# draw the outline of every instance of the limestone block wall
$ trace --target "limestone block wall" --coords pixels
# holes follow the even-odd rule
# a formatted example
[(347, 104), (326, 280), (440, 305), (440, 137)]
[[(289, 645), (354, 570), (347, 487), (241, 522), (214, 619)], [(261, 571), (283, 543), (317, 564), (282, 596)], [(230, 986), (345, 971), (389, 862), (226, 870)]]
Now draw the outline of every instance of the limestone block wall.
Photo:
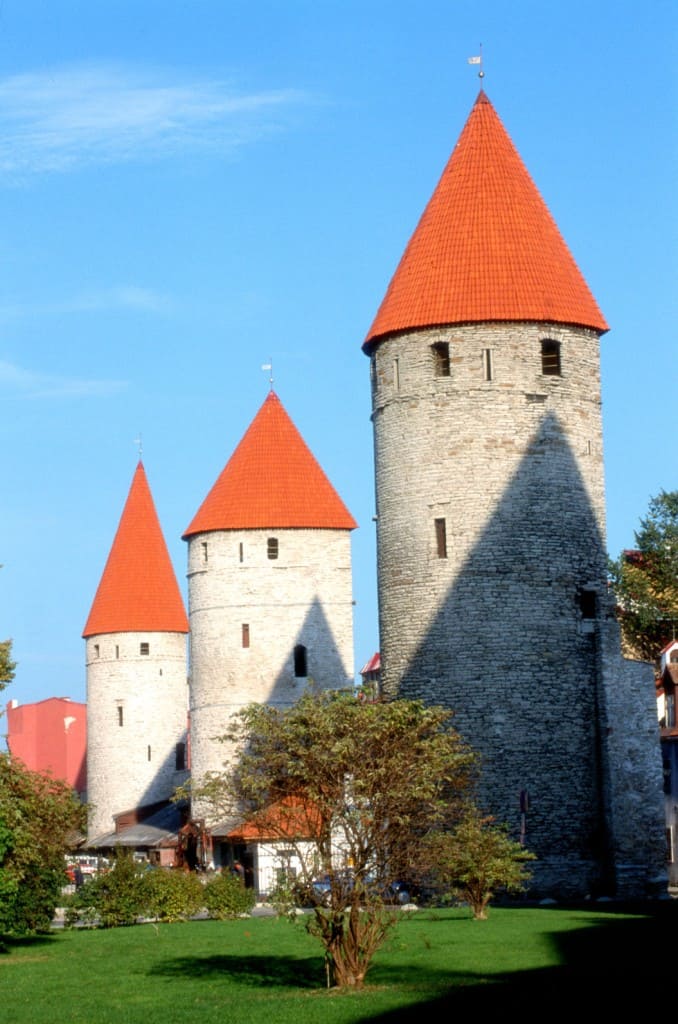
[(89, 637), (86, 642), (88, 747), (87, 754), (89, 815), (88, 834), (90, 841), (114, 829), (113, 815), (122, 811), (168, 799), (186, 774), (177, 769), (177, 744), (186, 744), (188, 703), (186, 637), (183, 633), (114, 633)]
[[(595, 331), (555, 325), (501, 323), (422, 330), (389, 337), (379, 342), (371, 360), (376, 478), (379, 603), (383, 685), (387, 694), (418, 697), (454, 708), (457, 726), (482, 757), (481, 803), (537, 853), (536, 888), (563, 894), (589, 892), (599, 884), (605, 819), (598, 714), (600, 683), (595, 640), (606, 591), (603, 463), (598, 338)], [(541, 342), (556, 343), (560, 373), (545, 374)]]
[(198, 780), (208, 771), (221, 771), (227, 753), (214, 738), (224, 734), (231, 714), (250, 702), (266, 702), (282, 707), (292, 705), (311, 682), (321, 688), (339, 688), (353, 685), (353, 622), (350, 535), (346, 530), (283, 529), (212, 532), (190, 537), (188, 553), (191, 683), (191, 758), (193, 779)]

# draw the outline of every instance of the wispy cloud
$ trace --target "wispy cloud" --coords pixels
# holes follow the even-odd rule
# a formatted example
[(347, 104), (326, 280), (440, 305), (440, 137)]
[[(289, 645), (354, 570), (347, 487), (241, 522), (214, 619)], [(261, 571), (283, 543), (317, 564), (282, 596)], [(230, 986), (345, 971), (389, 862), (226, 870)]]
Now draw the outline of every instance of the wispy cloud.
[(105, 380), (91, 380), (65, 377), (40, 373), (25, 369), (15, 364), (0, 360), (0, 394), (4, 399), (11, 398), (39, 399), (50, 398), (98, 397), (117, 393), (127, 386), (125, 381)]
[(122, 66), (81, 65), (0, 78), (0, 174), (14, 178), (34, 173), (65, 172), (84, 165), (165, 158), (190, 149), (231, 150), (282, 127), (286, 112), (309, 99), (304, 93), (290, 89), (246, 93), (221, 80), (180, 80), (166, 72), (141, 72)]
[(169, 313), (173, 304), (170, 298), (152, 290), (132, 285), (122, 285), (104, 289), (85, 292), (58, 301), (39, 304), (33, 303), (22, 303), (0, 304), (0, 320), (18, 319), (28, 316), (61, 315), (93, 312), (98, 313), (130, 310), (158, 314)]

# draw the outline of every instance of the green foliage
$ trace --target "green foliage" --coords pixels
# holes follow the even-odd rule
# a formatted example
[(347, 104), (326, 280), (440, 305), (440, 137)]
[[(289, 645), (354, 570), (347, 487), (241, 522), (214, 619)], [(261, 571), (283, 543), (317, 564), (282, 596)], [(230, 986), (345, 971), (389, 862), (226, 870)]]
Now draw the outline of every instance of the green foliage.
[(204, 904), (204, 887), (195, 873), (176, 870), (160, 869), (147, 870), (144, 877), (145, 916), (168, 922), (188, 919), (199, 912)]
[(103, 928), (131, 925), (146, 914), (148, 898), (145, 869), (136, 863), (130, 851), (123, 849), (116, 851), (113, 869), (90, 879), (71, 897), (67, 912), (67, 921), (70, 925), (76, 922), (98, 924)]
[(250, 913), (254, 905), (255, 899), (254, 891), (245, 887), (241, 879), (227, 872), (222, 872), (209, 879), (203, 890), (203, 903), (210, 918), (222, 920), (234, 918)]
[(678, 623), (678, 491), (662, 492), (650, 501), (647, 517), (641, 520), (640, 530), (635, 533), (636, 550), (622, 553), (616, 561), (610, 562), (610, 575), (620, 610), (620, 622), (626, 647), (633, 656), (655, 661), (664, 645), (674, 637)]
[(510, 892), (522, 891), (531, 874), (528, 863), (536, 857), (518, 843), (510, 839), (503, 827), (492, 825), (492, 818), (480, 816), (471, 808), (459, 824), (450, 832), (442, 832), (430, 837), (426, 852), (432, 875), (448, 894), (463, 899), (472, 908), (474, 919), (485, 919), (490, 901), (499, 890)]
[(48, 931), (66, 879), (64, 856), (74, 835), (85, 823), (85, 810), (66, 783), (28, 770), (5, 754), (0, 754), (0, 933), (13, 934)]
[(12, 640), (7, 640), (0, 643), (0, 691), (6, 687), (11, 682), (14, 677), (16, 664), (11, 658)]
[(451, 712), (404, 699), (387, 703), (363, 701), (345, 692), (306, 693), (291, 709), (283, 711), (269, 705), (251, 704), (235, 716), (233, 728), (226, 738), (240, 754), (233, 772), (213, 776), (197, 794), (212, 805), (215, 818), (242, 807), (260, 823), (267, 835), (292, 848), (301, 867), (300, 883), (307, 888), (317, 872), (330, 877), (329, 906), (315, 905), (309, 926), (324, 946), (331, 981), (336, 985), (361, 986), (374, 954), (397, 917), (393, 912), (384, 913), (381, 893), (390, 880), (411, 876), (424, 835), (455, 820), (472, 783), (475, 757), (451, 726)]

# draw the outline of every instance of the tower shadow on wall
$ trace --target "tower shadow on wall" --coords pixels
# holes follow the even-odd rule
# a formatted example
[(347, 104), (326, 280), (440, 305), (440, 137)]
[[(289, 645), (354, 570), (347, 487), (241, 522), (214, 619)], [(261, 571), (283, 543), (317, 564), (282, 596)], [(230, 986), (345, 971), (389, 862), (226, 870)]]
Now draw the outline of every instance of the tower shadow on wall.
[[(597, 665), (596, 626), (584, 618), (600, 616), (605, 582), (605, 547), (587, 491), (563, 427), (554, 414), (544, 415), (509, 483), (444, 596), (425, 635), (410, 657), (398, 693), (453, 708), (455, 726), (481, 756), (479, 802), (499, 821), (507, 823), (514, 838), (523, 832), (526, 845), (541, 858), (590, 864), (594, 874), (604, 846), (601, 761), (598, 728), (603, 699)], [(387, 689), (395, 685), (384, 662)], [(453, 558), (455, 538), (451, 536), (448, 551)]]
[(275, 706), (292, 706), (311, 684), (318, 689), (341, 689), (353, 686), (353, 665), (344, 665), (337, 641), (320, 599), (316, 596), (311, 603), (300, 627), (295, 635), (290, 638), (289, 652), (282, 667), (271, 684), (265, 701)]

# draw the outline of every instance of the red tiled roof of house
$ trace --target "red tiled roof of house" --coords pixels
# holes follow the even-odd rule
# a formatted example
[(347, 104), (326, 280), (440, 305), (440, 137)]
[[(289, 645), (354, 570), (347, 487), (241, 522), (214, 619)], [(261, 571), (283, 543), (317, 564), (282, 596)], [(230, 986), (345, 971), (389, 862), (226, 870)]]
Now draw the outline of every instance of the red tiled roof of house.
[(271, 391), (219, 477), (184, 534), (184, 538), (207, 531), (266, 528), (295, 528), (354, 529), (356, 523), (339, 497), (283, 407), (277, 395)]
[(139, 462), (134, 475), (128, 496), (100, 583), (83, 633), (83, 637), (116, 632), (188, 632), (189, 626), (182, 599), (159, 522), (143, 465)]
[(228, 840), (240, 842), (290, 839), (309, 839), (319, 835), (321, 820), (319, 810), (313, 802), (297, 797), (285, 797), (234, 828), (228, 835)]
[(497, 321), (530, 321), (572, 324), (606, 332), (607, 324), (552, 217), (486, 94), (481, 91), (448, 163), (395, 272), (363, 347), (367, 350), (380, 337), (394, 332), (435, 325)]
[(362, 675), (380, 670), (381, 666), (380, 652), (376, 652), (367, 662), (360, 671), (361, 676)]

